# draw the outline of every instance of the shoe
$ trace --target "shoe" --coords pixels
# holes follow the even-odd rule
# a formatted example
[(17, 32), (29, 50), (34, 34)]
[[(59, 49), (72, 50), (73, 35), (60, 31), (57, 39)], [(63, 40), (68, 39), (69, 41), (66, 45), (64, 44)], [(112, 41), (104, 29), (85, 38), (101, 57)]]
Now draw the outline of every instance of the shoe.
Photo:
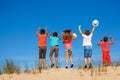
[(73, 65), (72, 63), (70, 67), (71, 67), (72, 69)]
[(89, 65), (89, 69), (91, 69), (92, 68), (92, 64), (90, 63)]
[(53, 68), (55, 64), (53, 64), (55, 63), (51, 64), (51, 68)]
[(39, 71), (41, 74), (42, 67), (43, 66), (39, 66)]
[(87, 65), (85, 65), (84, 67), (86, 70), (87, 66)]
[(59, 68), (59, 66), (56, 66), (56, 68)]
[(66, 66), (66, 69), (68, 69), (68, 66)]

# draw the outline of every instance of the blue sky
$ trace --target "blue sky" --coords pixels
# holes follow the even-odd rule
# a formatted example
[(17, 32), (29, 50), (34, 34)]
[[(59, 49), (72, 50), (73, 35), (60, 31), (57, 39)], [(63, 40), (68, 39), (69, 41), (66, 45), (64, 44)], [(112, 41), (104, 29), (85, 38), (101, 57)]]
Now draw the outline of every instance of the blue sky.
[[(38, 40), (35, 34), (37, 28), (40, 26), (44, 29), (47, 25), (50, 33), (54, 31), (58, 32), (60, 36), (60, 34), (63, 30), (67, 29), (71, 29), (71, 30), (78, 35), (77, 40), (73, 40), (73, 52), (74, 62), (75, 62), (80, 58), (81, 61), (83, 57), (82, 37), (79, 35), (78, 28), (78, 24), (82, 25), (82, 30), (88, 29), (91, 30), (92, 28), (91, 24), (94, 19), (98, 19), (100, 23), (98, 27), (96, 29), (92, 40), (93, 46), (93, 59), (97, 58), (101, 59), (101, 47), (97, 46), (97, 41), (105, 36), (109, 36), (112, 35), (114, 40), (115, 40), (115, 44), (111, 46), (111, 56), (116, 58), (117, 57), (119, 58), (120, 54), (119, 53), (120, 41), (119, 37), (120, 31), (120, 1), (118, 0), (0, 0), (0, 61), (3, 62), (5, 58), (11, 58), (18, 61), (18, 62), (22, 62), (22, 60), (25, 64), (27, 61), (29, 65), (34, 58), (38, 58), (38, 49), (37, 44), (38, 46)], [(59, 45), (59, 59), (64, 61), (60, 63), (64, 65), (65, 54), (64, 53), (64, 46), (60, 40)], [(47, 59), (49, 63), (49, 52), (50, 48), (49, 39), (47, 39)]]

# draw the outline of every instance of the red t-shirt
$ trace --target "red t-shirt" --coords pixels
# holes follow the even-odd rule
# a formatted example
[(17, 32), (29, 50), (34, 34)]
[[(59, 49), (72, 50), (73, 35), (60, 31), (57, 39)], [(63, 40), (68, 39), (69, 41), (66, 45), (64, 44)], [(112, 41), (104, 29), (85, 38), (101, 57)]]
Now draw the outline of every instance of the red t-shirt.
[(66, 41), (64, 43), (66, 51), (67, 50), (72, 49), (72, 41)]
[(39, 41), (38, 42), (38, 46), (46, 46), (46, 35), (44, 34), (37, 34)]
[(102, 47), (102, 52), (110, 52), (110, 48), (111, 42), (100, 42), (100, 46)]

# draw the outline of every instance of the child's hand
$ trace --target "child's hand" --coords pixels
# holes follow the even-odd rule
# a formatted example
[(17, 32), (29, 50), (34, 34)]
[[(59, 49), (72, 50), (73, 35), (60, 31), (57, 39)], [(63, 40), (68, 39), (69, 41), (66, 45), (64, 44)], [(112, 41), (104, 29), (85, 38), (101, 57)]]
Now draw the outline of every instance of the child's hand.
[(79, 26), (78, 24), (78, 28), (80, 31), (82, 26), (80, 24)]
[(38, 31), (42, 30), (41, 29), (41, 27), (38, 27)]
[(102, 41), (102, 39), (99, 40)]
[(48, 26), (46, 26), (46, 30), (48, 30)]
[(83, 26), (79, 25), (77, 26), (80, 28)]
[(62, 32), (61, 31), (61, 35), (64, 35), (66, 33)]
[(110, 36), (110, 39), (112, 39), (112, 36)]

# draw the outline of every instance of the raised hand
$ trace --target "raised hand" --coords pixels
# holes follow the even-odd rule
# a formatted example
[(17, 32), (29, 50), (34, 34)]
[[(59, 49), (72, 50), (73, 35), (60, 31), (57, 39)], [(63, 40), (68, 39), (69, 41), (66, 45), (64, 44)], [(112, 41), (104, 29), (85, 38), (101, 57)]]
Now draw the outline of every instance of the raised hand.
[(38, 31), (42, 30), (41, 29), (41, 27), (38, 27)]
[(80, 24), (79, 26), (78, 24), (78, 28), (80, 31), (82, 26)]
[(110, 39), (112, 39), (112, 36), (110, 36)]

